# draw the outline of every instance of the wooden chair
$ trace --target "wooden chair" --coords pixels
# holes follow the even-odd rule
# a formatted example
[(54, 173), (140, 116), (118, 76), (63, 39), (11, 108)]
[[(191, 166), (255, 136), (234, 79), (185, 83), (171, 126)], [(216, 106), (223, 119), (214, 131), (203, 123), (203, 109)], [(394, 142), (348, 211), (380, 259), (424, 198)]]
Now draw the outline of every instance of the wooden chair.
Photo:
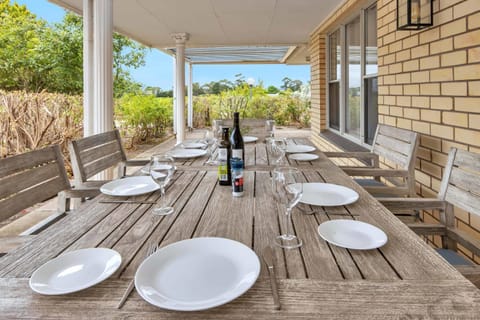
[(465, 210), (474, 215), (480, 216), (480, 154), (465, 151), (451, 148), (438, 195), (436, 199), (426, 198), (378, 198), (383, 204), (393, 212), (406, 209), (414, 209), (421, 210), (436, 209), (440, 210), (440, 224), (431, 224), (417, 223), (409, 225), (418, 235), (437, 235), (442, 237), (442, 247), (438, 251), (442, 256), (476, 284), (480, 284), (480, 269), (471, 262), (456, 252), (458, 244), (480, 257), (480, 240), (473, 237), (468, 233), (455, 227), (454, 206)]
[[(381, 124), (378, 124), (372, 147), (370, 152), (324, 152), (328, 157), (337, 158), (355, 158), (364, 162), (368, 166), (362, 167), (341, 167), (345, 172), (351, 176), (358, 177), (373, 177), (371, 178), (361, 178), (355, 179), (357, 182), (374, 196), (415, 196), (415, 161), (418, 144), (418, 134), (411, 131)], [(397, 167), (393, 169), (379, 168), (379, 157), (383, 157), (391, 165)], [(380, 181), (383, 176), (384, 182)]]
[(98, 194), (99, 190), (82, 189), (84, 190), (76, 190), (71, 188), (64, 166), (63, 157), (59, 146), (55, 145), (42, 149), (7, 158), (0, 159), (0, 220), (5, 220), (25, 209), (58, 195), (58, 212), (25, 231), (18, 237), (3, 237), (0, 241), (0, 255), (22, 244), (28, 237), (25, 236), (38, 233), (64, 216), (69, 209), (69, 204), (70, 198), (79, 197), (92, 197)]
[(106, 181), (92, 181), (88, 179), (100, 172), (118, 165), (118, 176), (121, 177), (125, 176), (127, 166), (142, 166), (148, 164), (150, 160), (128, 160), (123, 147), (119, 131), (115, 130), (90, 136), (70, 142), (69, 148), (76, 187), (100, 187)]

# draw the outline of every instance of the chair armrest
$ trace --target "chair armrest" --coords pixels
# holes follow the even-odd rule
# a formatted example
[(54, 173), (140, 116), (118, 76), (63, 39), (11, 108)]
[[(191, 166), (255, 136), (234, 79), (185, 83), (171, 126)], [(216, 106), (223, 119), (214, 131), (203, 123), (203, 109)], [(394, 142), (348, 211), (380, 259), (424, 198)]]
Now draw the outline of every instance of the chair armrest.
[(457, 228), (452, 227), (448, 227), (450, 228), (447, 228), (447, 236), (463, 246), (473, 253), (478, 256), (480, 256), (480, 240), (473, 237), (468, 233), (464, 231)]
[(408, 171), (404, 170), (394, 169), (372, 168), (364, 168), (361, 167), (357, 168), (342, 168), (343, 171), (347, 174), (351, 176), (364, 176), (385, 177), (406, 177), (409, 175)]
[(392, 211), (410, 209), (415, 209), (420, 210), (427, 209), (437, 209), (444, 210), (446, 205), (446, 201), (430, 198), (398, 198), (392, 197), (394, 198), (377, 197), (376, 199), (382, 203), (387, 208)]
[(139, 159), (137, 160), (129, 160), (125, 161), (125, 165), (128, 166), (143, 166), (149, 164), (150, 160), (143, 159)]
[(410, 223), (406, 225), (418, 235), (446, 235), (447, 231), (447, 229), (444, 225), (440, 224), (436, 224), (416, 223)]
[(351, 158), (370, 159), (378, 159), (378, 155), (370, 152), (324, 152), (324, 153), (327, 157), (340, 158)]

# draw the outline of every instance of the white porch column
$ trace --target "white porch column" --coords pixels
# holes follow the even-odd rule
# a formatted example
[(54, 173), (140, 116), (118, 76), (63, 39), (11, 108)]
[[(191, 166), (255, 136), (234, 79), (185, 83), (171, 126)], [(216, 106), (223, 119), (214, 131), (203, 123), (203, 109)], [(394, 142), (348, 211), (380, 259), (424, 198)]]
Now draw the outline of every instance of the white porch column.
[(187, 115), (188, 121), (188, 128), (192, 129), (193, 127), (193, 66), (191, 62), (189, 64), (189, 72), (188, 91), (188, 117)]
[(189, 37), (188, 33), (176, 33), (171, 35), (176, 43), (176, 106), (177, 114), (176, 112), (177, 120), (177, 144), (182, 143), (185, 137), (185, 44)]
[(93, 18), (94, 22), (93, 26), (94, 39), (93, 37), (94, 65), (94, 95), (93, 99), (94, 117), (94, 124), (93, 129), (94, 133), (102, 133), (113, 129), (113, 0), (95, 0), (93, 8)]
[(84, 92), (83, 97), (83, 111), (84, 113), (83, 130), (84, 138), (93, 134), (93, 125), (94, 119), (93, 98), (94, 91), (93, 76), (93, 0), (83, 0), (83, 78), (84, 82), (83, 87)]
[(173, 75), (172, 80), (173, 86), (172, 90), (173, 96), (173, 131), (175, 135), (177, 132), (177, 98), (176, 87), (177, 89), (176, 82), (176, 58), (174, 55), (172, 58), (172, 64), (173, 68), (172, 73)]

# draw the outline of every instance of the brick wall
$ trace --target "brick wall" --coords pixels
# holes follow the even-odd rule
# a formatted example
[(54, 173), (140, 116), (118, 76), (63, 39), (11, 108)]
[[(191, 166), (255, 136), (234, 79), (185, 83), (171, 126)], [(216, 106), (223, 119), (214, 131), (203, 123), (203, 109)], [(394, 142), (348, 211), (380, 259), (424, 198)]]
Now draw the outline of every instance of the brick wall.
[[(449, 148), (455, 147), (480, 153), (480, 0), (437, 0), (433, 1), (434, 11), (434, 27), (419, 31), (396, 31), (396, 0), (378, 0), (377, 5), (377, 26), (379, 70), (378, 74), (379, 92), (379, 122), (415, 131), (421, 133), (421, 142), (416, 165), (417, 192), (424, 197), (437, 196)], [(322, 92), (323, 81), (318, 77), (325, 77), (326, 66), (320, 63), (324, 57), (316, 41), (335, 29), (343, 17), (353, 14), (365, 1), (349, 1), (311, 35), (312, 77), (312, 96), (312, 112), (316, 115), (312, 119), (312, 139), (324, 127), (326, 111), (326, 100), (316, 92)], [(480, 237), (480, 217), (456, 209), (458, 227)], [(436, 218), (436, 214), (424, 217), (428, 221)], [(464, 250), (465, 254), (480, 262), (479, 257), (471, 257), (470, 253)]]

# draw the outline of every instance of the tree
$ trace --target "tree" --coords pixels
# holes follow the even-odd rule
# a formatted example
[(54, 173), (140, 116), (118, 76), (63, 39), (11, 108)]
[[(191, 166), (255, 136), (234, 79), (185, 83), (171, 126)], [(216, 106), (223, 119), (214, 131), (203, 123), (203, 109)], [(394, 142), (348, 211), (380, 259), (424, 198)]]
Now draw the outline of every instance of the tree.
[(272, 85), (267, 88), (267, 93), (270, 94), (275, 94), (279, 93), (280, 90), (276, 87)]
[(290, 90), (294, 92), (300, 90), (303, 84), (304, 83), (300, 80), (293, 80), (287, 77), (284, 77), (282, 80), (283, 84), (280, 88), (286, 91), (286, 90)]

